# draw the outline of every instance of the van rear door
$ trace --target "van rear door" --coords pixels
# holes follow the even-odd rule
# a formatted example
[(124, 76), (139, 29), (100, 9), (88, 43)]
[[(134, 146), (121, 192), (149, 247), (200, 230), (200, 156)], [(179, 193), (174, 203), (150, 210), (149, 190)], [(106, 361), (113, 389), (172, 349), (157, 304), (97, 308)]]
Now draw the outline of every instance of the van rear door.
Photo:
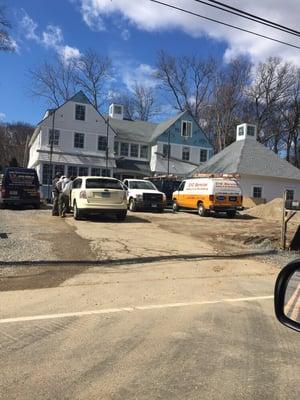
[(39, 182), (36, 171), (34, 169), (20, 168), (8, 168), (5, 170), (2, 187), (5, 189), (5, 197), (18, 200), (24, 200), (27, 202), (32, 200), (34, 202), (39, 200)]

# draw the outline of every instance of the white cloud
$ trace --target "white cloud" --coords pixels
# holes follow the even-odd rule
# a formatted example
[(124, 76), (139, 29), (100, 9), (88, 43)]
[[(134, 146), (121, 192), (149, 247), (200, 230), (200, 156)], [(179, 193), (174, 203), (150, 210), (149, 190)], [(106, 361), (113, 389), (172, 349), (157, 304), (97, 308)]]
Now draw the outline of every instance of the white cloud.
[(63, 41), (63, 34), (61, 28), (57, 26), (51, 25), (46, 26), (46, 30), (42, 32), (42, 37), (41, 39), (43, 44), (47, 47), (58, 48), (56, 47), (60, 46)]
[(81, 55), (80, 51), (76, 48), (66, 45), (61, 47), (60, 46), (59, 52), (61, 56), (65, 63), (67, 63), (71, 60), (73, 59), (73, 60), (80, 57)]
[(30, 40), (34, 40), (39, 41), (39, 38), (37, 34), (36, 35), (36, 30), (38, 26), (28, 14), (23, 10), (22, 9), (23, 15), (20, 24), (24, 32), (26, 38)]
[(6, 114), (2, 112), (0, 112), (0, 121), (4, 121), (6, 118)]
[[(162, 6), (146, 0), (79, 0), (84, 20), (89, 15), (93, 15), (93, 23), (99, 22), (103, 27), (103, 22), (106, 16), (120, 14), (125, 20), (142, 30), (150, 31), (159, 31), (180, 29), (194, 38), (206, 36), (218, 41), (225, 41), (228, 46), (225, 55), (225, 59), (242, 54), (249, 54), (253, 61), (262, 60), (271, 55), (276, 56), (281, 56), (296, 63), (300, 64), (300, 51), (296, 49), (239, 31)], [(246, 11), (269, 19), (286, 26), (297, 29), (298, 25), (299, 5), (298, 0), (253, 0), (249, 2), (242, 2), (238, 0), (231, 0), (230, 5), (240, 8)], [(271, 36), (277, 39), (300, 45), (300, 40), (293, 36), (256, 23), (195, 2), (188, 2), (184, 0), (165, 0), (165, 2), (213, 18), (265, 35)]]
[(124, 64), (124, 60), (122, 63), (118, 63), (122, 81), (126, 86), (129, 91), (133, 91), (134, 87), (136, 83), (142, 84), (146, 87), (150, 88), (154, 88), (157, 84), (157, 82), (154, 76), (156, 69), (151, 66), (147, 64), (136, 64), (134, 61), (125, 63)]
[(121, 35), (122, 39), (126, 41), (129, 40), (130, 36), (130, 31), (127, 29), (123, 29), (121, 33)]
[(82, 1), (81, 8), (82, 17), (85, 23), (88, 25), (91, 30), (96, 31), (104, 31), (105, 27), (104, 22), (101, 16), (101, 13), (95, 5), (93, 1)]
[(22, 16), (20, 24), (21, 28), (23, 31), (26, 39), (35, 41), (46, 48), (50, 48), (56, 51), (61, 57), (64, 62), (68, 62), (72, 59), (80, 57), (81, 53), (76, 47), (72, 47), (68, 45), (64, 44), (64, 39), (62, 29), (58, 26), (50, 24), (45, 27), (47, 28), (39, 34), (37, 33), (38, 25), (26, 12), (25, 10), (22, 10)]

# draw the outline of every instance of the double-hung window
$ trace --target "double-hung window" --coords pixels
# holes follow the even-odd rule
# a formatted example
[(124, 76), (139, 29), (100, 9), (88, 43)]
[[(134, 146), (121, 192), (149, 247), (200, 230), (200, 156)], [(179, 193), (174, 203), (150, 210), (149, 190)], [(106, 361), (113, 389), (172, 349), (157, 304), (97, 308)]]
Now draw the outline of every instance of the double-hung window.
[(120, 154), (122, 156), (128, 156), (129, 152), (129, 144), (127, 143), (121, 143), (121, 147)]
[(140, 158), (142, 158), (147, 159), (148, 157), (148, 146), (146, 145), (141, 145), (140, 150)]
[(191, 137), (192, 135), (192, 122), (190, 121), (182, 121), (181, 130), (181, 135), (186, 138)]
[(139, 145), (137, 144), (131, 144), (130, 147), (130, 156), (133, 157), (138, 157), (139, 149)]
[(106, 151), (107, 149), (107, 137), (105, 136), (98, 136), (98, 150), (101, 151)]
[(182, 152), (182, 160), (185, 161), (189, 161), (190, 159), (190, 151), (189, 147), (183, 147)]
[(88, 167), (79, 167), (79, 171), (78, 176), (88, 176)]
[(260, 198), (258, 199), (262, 198), (262, 187), (260, 186), (254, 186), (253, 189), (253, 197), (256, 198)]
[(76, 132), (74, 134), (74, 148), (84, 148), (84, 133), (80, 133)]
[(91, 168), (91, 176), (101, 176), (101, 172), (100, 168), (96, 168), (98, 167), (94, 168)]
[(206, 162), (208, 158), (208, 150), (206, 149), (201, 149), (200, 152), (200, 162)]
[(49, 146), (59, 146), (60, 131), (56, 129), (49, 129)]
[(78, 120), (85, 121), (85, 106), (77, 104), (75, 106), (75, 119)]
[(294, 200), (294, 190), (292, 189), (287, 189), (286, 192), (286, 200)]
[(114, 143), (114, 151), (115, 155), (119, 155), (119, 143), (120, 142), (116, 141)]
[(76, 166), (68, 166), (67, 170), (68, 172), (68, 176), (72, 176), (76, 177), (78, 174), (78, 167)]

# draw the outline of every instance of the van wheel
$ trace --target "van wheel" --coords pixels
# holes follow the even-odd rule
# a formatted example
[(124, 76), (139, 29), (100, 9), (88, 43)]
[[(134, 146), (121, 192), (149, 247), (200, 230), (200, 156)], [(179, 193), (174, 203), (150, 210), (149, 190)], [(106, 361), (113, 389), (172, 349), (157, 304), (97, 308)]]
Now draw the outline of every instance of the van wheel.
[(207, 217), (209, 213), (208, 210), (205, 209), (202, 203), (199, 203), (198, 206), (198, 215), (202, 217)]
[(180, 209), (176, 201), (173, 201), (172, 207), (172, 211), (174, 212), (178, 212)]
[(137, 210), (136, 206), (136, 202), (134, 198), (131, 198), (129, 202), (129, 209), (130, 211), (135, 212)]
[(77, 206), (76, 202), (74, 202), (73, 209), (73, 216), (75, 220), (80, 220), (82, 216), (80, 211)]
[(228, 218), (235, 218), (236, 214), (236, 211), (234, 210), (229, 210), (231, 211), (227, 211), (227, 213), (226, 213)]

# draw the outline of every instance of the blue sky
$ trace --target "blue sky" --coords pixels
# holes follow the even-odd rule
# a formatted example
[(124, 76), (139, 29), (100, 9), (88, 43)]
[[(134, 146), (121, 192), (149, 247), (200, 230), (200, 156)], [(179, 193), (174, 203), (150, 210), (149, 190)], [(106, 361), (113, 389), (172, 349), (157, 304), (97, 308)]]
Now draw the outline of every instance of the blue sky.
[[(33, 99), (29, 94), (30, 80), (28, 71), (45, 60), (50, 61), (58, 54), (67, 57), (69, 53), (76, 54), (88, 48), (92, 48), (112, 58), (118, 72), (117, 81), (112, 84), (112, 91), (121, 88), (129, 90), (134, 78), (150, 83), (157, 53), (162, 48), (175, 55), (188, 55), (197, 54), (204, 57), (211, 55), (218, 57), (221, 62), (226, 62), (226, 58), (246, 53), (256, 61), (260, 59), (261, 55), (275, 55), (283, 50), (264, 42), (255, 42), (247, 36), (231, 32), (210, 23), (163, 9), (146, 0), (14, 0), (2, 1), (6, 5), (7, 13), (13, 25), (12, 34), (19, 50), (15, 53), (0, 52), (0, 119), (5, 122), (21, 120), (34, 124), (40, 120), (48, 105), (41, 99)], [(166, 0), (177, 5), (187, 5), (188, 1), (178, 0)], [(206, 14), (216, 17), (214, 10), (205, 9)], [(280, 0), (272, 0), (275, 11), (277, 2), (279, 7)], [(294, 53), (284, 53), (286, 57), (295, 58)], [(240, 5), (245, 2), (234, 1), (230, 4)], [(223, 21), (231, 17), (222, 15)], [(258, 5), (262, 2), (252, 1)]]

